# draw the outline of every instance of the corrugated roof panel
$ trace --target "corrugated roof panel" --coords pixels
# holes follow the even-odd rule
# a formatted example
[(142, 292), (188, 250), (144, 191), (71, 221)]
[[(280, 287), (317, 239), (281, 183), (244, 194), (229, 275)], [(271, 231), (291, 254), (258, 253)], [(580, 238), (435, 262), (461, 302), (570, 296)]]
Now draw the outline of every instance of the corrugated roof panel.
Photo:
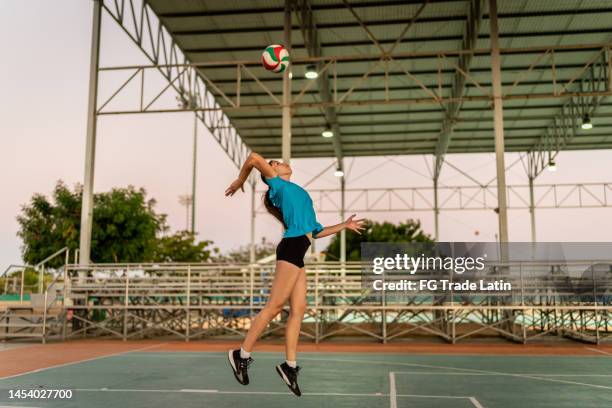
[[(257, 61), (265, 45), (282, 42), (283, 0), (231, 1), (198, 0), (184, 1), (151, 0), (150, 5), (158, 12), (180, 46), (192, 61), (244, 60)], [(612, 4), (608, 1), (560, 1), (500, 1), (500, 47), (506, 48), (602, 43), (612, 41), (612, 30), (607, 22), (612, 19)], [(338, 114), (345, 155), (433, 153), (444, 117), (442, 106), (431, 104), (392, 104), (344, 105)], [(351, 103), (362, 103), (372, 99), (383, 100), (387, 83), (390, 99), (428, 98), (429, 94), (420, 89), (418, 82), (403, 73), (402, 69), (408, 70), (432, 91), (437, 92), (440, 77), (443, 96), (450, 96), (456, 71), (449, 61), (457, 62), (458, 58), (449, 56), (442, 66), (443, 74), (438, 78), (438, 59), (434, 56), (427, 58), (412, 58), (389, 64), (389, 78), (386, 84), (382, 65), (373, 71), (370, 77), (356, 86), (358, 80), (374, 62), (339, 63), (337, 67), (339, 96), (355, 85), (354, 92), (345, 99)], [(465, 1), (430, 2), (396, 49), (395, 53), (454, 50), (462, 49), (462, 39), (469, 2)], [(377, 55), (379, 51), (340, 0), (311, 0), (324, 54), (328, 56)], [(505, 100), (506, 145), (508, 150), (526, 150), (532, 146), (563, 104), (563, 99)], [(489, 101), (464, 101), (449, 152), (493, 150), (492, 115)], [(372, 0), (350, 0), (355, 11), (387, 50), (419, 8), (419, 4), (385, 1), (385, 7), (372, 7)], [(245, 111), (229, 110), (228, 114), (246, 142), (268, 153), (280, 155), (280, 107)], [(505, 92), (509, 92), (513, 82), (521, 76), (521, 83), (511, 90), (513, 94), (552, 92), (550, 59), (545, 57), (531, 73), (525, 72), (539, 54), (507, 54), (502, 56), (502, 79)], [(318, 107), (294, 109), (293, 154), (297, 157), (317, 157), (333, 155), (333, 143), (318, 136), (326, 120)], [(593, 50), (555, 53), (557, 81), (561, 84), (573, 77), (594, 54)], [(464, 94), (470, 96), (490, 94), (490, 57), (478, 55), (472, 58), (470, 76), (486, 88), (484, 93), (467, 80)], [(263, 89), (243, 73), (241, 96), (243, 105), (269, 104), (274, 103)], [(211, 68), (201, 68), (231, 98), (235, 97), (235, 67)], [(281, 94), (281, 76), (266, 72), (259, 66), (248, 66), (279, 99)], [(591, 133), (570, 144), (569, 148), (612, 146), (612, 141)], [(600, 131), (606, 132), (605, 120), (612, 126), (612, 104), (604, 103), (592, 117), (600, 124)], [(292, 58), (307, 57), (301, 33), (294, 18)], [(293, 64), (293, 92), (295, 96), (309, 82), (303, 78), (305, 64)], [(489, 48), (489, 19), (485, 14), (476, 48)], [(301, 99), (299, 103), (318, 103), (321, 99), (314, 85)], [(483, 13), (488, 13), (486, 0)]]

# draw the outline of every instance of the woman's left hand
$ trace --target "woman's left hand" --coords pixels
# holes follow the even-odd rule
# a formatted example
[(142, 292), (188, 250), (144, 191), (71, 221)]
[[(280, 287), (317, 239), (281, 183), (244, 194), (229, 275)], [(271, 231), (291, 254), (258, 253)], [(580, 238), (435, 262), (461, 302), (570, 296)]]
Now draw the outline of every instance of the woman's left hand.
[(225, 191), (225, 196), (233, 196), (235, 192), (239, 189), (243, 192), (244, 192), (244, 185), (243, 187), (244, 182), (239, 179), (236, 179)]
[(346, 229), (349, 229), (361, 235), (360, 231), (364, 229), (365, 228), (361, 225), (364, 223), (365, 219), (356, 219), (358, 220), (353, 219), (356, 215), (357, 214), (352, 214), (344, 223)]

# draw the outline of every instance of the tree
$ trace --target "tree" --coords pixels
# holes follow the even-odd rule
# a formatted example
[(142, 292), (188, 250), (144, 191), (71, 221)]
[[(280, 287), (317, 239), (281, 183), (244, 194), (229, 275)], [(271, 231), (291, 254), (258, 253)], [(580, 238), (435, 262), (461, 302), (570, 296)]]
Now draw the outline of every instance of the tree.
[[(432, 237), (422, 231), (420, 221), (409, 219), (397, 225), (387, 222), (379, 223), (370, 221), (366, 221), (365, 228), (360, 235), (350, 231), (346, 231), (346, 261), (361, 261), (361, 242), (415, 242), (434, 243)], [(340, 257), (340, 234), (336, 234), (330, 243), (326, 250), (325, 261), (337, 261)]]
[[(143, 188), (136, 190), (132, 185), (125, 188), (114, 188), (109, 192), (94, 194), (91, 251), (92, 262), (144, 262), (152, 260), (157, 246), (157, 234), (167, 230), (165, 214), (157, 214), (154, 209), (156, 202), (152, 199), (146, 200), (146, 192)], [(51, 200), (40, 194), (35, 194), (28, 205), (23, 205), (21, 213), (17, 218), (20, 228), (17, 234), (22, 240), (22, 256), (25, 263), (34, 264), (64, 247), (74, 250), (78, 249), (79, 243), (82, 189), (78, 184), (72, 192), (61, 180), (55, 186)], [(56, 258), (48, 266), (54, 268), (63, 264), (63, 259)]]
[(158, 239), (156, 249), (153, 257), (155, 262), (203, 262), (208, 261), (211, 257), (212, 251), (216, 254), (220, 251), (217, 247), (210, 249), (207, 247), (213, 244), (213, 241), (206, 240), (195, 243), (196, 234), (184, 230), (179, 231), (172, 235), (162, 237)]

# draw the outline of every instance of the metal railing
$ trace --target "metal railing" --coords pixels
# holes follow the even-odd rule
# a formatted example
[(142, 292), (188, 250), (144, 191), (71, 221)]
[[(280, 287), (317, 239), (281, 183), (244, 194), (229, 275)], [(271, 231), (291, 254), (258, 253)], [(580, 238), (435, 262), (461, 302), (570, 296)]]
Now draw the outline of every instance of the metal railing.
[(44, 281), (44, 271), (45, 273), (47, 263), (53, 260), (59, 256), (65, 253), (65, 260), (64, 264), (69, 264), (69, 253), (70, 251), (68, 247), (64, 247), (57, 251), (46, 258), (34, 266), (34, 269), (39, 272), (38, 287), (38, 293), (43, 293)]
[[(35, 265), (22, 265), (14, 264), (10, 265), (0, 274), (0, 278), (4, 279), (4, 285), (0, 289), (4, 294), (8, 294), (10, 288), (12, 288), (13, 292), (17, 292), (16, 288), (19, 287), (19, 299), (22, 303), (24, 300), (24, 294), (28, 287), (32, 289), (36, 289), (39, 294), (42, 294), (44, 290), (44, 277), (47, 270), (47, 264), (59, 256), (65, 254), (64, 264), (68, 264), (70, 251), (67, 246), (52, 254)], [(38, 272), (38, 282), (34, 285), (25, 285), (25, 271), (30, 269)], [(17, 269), (21, 272), (18, 278), (9, 275)]]
[[(24, 294), (25, 286), (24, 288), (25, 274), (25, 270), (32, 267), (28, 265), (20, 265), (12, 264), (7, 267), (0, 276), (0, 278), (4, 278), (4, 284), (3, 293), (8, 295), (9, 288), (13, 288), (13, 292), (17, 292), (17, 287), (19, 287), (18, 293), (20, 302), (23, 302)], [(15, 270), (19, 270), (21, 271), (19, 279), (9, 276), (10, 271), (11, 272)]]
[[(517, 341), (523, 341), (555, 331), (598, 342), (603, 338), (612, 338), (612, 261), (517, 262), (489, 265), (481, 277), (485, 280), (502, 280), (512, 285), (511, 290), (486, 293), (455, 290), (426, 289), (414, 292), (390, 291), (378, 293), (370, 287), (371, 281), (364, 280), (364, 265), (358, 262), (336, 262), (312, 263), (305, 265), (308, 283), (306, 320), (315, 325), (312, 333), (303, 330), (302, 334), (319, 341), (348, 330), (386, 341), (416, 332), (426, 332), (453, 341), (484, 332), (495, 332)], [(75, 332), (109, 333), (126, 339), (153, 331), (189, 338), (218, 333), (242, 333), (249, 325), (248, 320), (266, 304), (274, 275), (274, 265), (244, 264), (99, 264), (90, 266), (66, 265), (64, 277), (65, 297), (72, 299), (70, 308), (84, 327)], [(429, 271), (419, 271), (405, 280), (416, 281), (433, 278)], [(477, 326), (463, 334), (456, 331), (470, 325)], [(96, 314), (107, 316), (100, 321), (91, 317)], [(282, 322), (276, 321), (274, 328), (282, 327)], [(394, 276), (388, 275), (385, 279), (392, 280)]]

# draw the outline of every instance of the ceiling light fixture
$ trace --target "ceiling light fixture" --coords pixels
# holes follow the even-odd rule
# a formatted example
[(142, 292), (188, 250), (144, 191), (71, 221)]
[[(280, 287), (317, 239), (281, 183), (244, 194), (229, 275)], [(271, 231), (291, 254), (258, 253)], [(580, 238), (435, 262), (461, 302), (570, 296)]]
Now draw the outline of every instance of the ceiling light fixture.
[(326, 138), (330, 138), (334, 136), (334, 133), (329, 127), (322, 131), (321, 135)]
[(581, 127), (584, 130), (588, 130), (593, 128), (593, 125), (591, 121), (590, 117), (588, 113), (587, 113), (583, 115)]
[(317, 69), (315, 65), (308, 65), (306, 68), (305, 77), (308, 79), (314, 79), (318, 78), (319, 73), (318, 75)]

